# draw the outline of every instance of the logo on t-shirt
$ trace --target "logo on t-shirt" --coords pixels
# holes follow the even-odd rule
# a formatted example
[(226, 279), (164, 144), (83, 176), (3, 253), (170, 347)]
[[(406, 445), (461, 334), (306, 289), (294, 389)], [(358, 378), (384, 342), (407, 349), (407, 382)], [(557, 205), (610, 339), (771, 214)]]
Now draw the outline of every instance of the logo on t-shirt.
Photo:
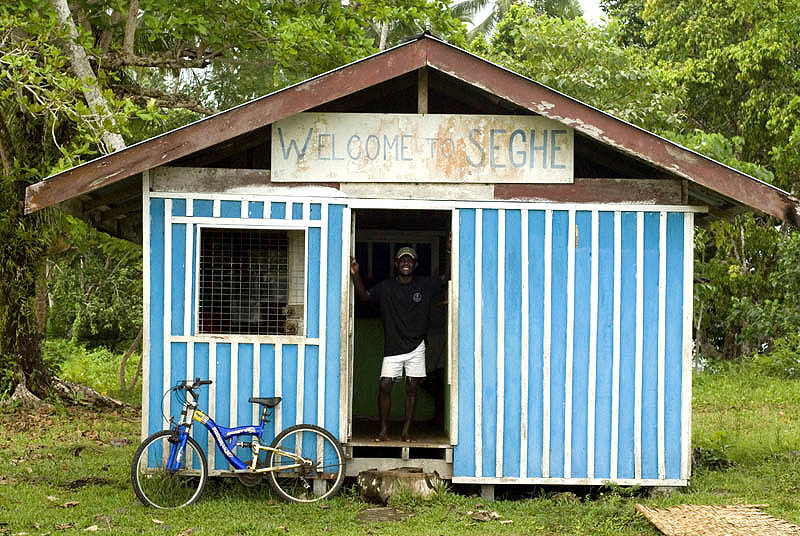
[(418, 303), (421, 302), (422, 298), (422, 293), (420, 292), (416, 292), (412, 295), (412, 299), (414, 303)]

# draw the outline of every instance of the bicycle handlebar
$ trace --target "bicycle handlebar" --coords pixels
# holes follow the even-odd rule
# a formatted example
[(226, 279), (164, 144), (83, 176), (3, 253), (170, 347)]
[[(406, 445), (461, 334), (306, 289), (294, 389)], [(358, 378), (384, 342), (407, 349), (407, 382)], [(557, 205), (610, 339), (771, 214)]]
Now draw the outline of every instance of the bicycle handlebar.
[(194, 389), (198, 388), (204, 385), (208, 385), (212, 384), (212, 380), (201, 380), (198, 376), (192, 384), (187, 380), (182, 380), (177, 383), (175, 387), (177, 389), (183, 389), (194, 392)]

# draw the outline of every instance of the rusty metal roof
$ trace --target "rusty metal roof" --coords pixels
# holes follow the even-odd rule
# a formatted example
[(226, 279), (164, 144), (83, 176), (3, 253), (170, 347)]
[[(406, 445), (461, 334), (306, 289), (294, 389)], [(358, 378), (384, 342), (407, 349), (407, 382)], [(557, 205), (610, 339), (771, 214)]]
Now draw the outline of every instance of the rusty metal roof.
[[(800, 224), (798, 200), (782, 190), (619, 119), (534, 81), (471, 54), (427, 34), (423, 34), (410, 41), (254, 100), (51, 176), (27, 188), (25, 204), (27, 214), (58, 203), (82, 215), (95, 211), (95, 221), (104, 220), (106, 230), (119, 235), (127, 234), (108, 225), (109, 221), (122, 222), (141, 202), (141, 182), (137, 179), (143, 171), (167, 164), (182, 165), (212, 148), (217, 156), (222, 148), (240, 148), (264, 139), (271, 123), (308, 110), (345, 109), (357, 111), (364, 95), (388, 84), (397, 92), (409, 85), (410, 74), (425, 68), (436, 74), (443, 91), (458, 101), (462, 113), (487, 113), (480, 103), (488, 102), (491, 110), (506, 113), (534, 113), (560, 122), (573, 128), (590, 149), (583, 154), (602, 152), (624, 155), (628, 169), (647, 170), (647, 176), (663, 176), (688, 180), (691, 198), (698, 204), (707, 204), (723, 212), (749, 207), (795, 224)], [(384, 112), (402, 105), (402, 97), (391, 104), (383, 103), (377, 111)]]

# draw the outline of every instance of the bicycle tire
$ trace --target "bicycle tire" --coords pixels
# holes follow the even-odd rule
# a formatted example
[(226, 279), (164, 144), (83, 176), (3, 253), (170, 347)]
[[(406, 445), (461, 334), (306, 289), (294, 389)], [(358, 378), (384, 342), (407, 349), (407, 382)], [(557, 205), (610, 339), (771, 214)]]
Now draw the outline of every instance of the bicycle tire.
[[(131, 465), (131, 481), (135, 494), (144, 505), (162, 509), (180, 508), (194, 503), (201, 495), (208, 478), (208, 466), (205, 454), (199, 445), (192, 437), (188, 437), (185, 449), (181, 457), (180, 468), (177, 472), (166, 471), (165, 468), (171, 446), (170, 438), (177, 436), (175, 431), (164, 430), (153, 434), (142, 442), (135, 452)], [(187, 467), (187, 462), (191, 463), (193, 467)]]
[(266, 473), (268, 482), (281, 499), (290, 502), (308, 503), (323, 500), (336, 494), (342, 485), (344, 478), (344, 454), (339, 443), (331, 433), (324, 429), (314, 425), (300, 424), (285, 429), (278, 434), (271, 444), (272, 448), (297, 454), (310, 462), (307, 466), (300, 468), (282, 468), (296, 463), (294, 459), (271, 450), (267, 455), (266, 465), (272, 470)]

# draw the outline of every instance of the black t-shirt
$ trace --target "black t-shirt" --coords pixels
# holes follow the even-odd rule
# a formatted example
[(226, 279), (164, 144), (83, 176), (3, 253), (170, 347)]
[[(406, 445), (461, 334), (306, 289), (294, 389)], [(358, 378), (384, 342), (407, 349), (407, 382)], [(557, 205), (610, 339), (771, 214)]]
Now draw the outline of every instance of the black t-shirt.
[(384, 328), (384, 356), (390, 356), (408, 353), (416, 348), (425, 339), (428, 328), (432, 302), (439, 296), (443, 285), (438, 276), (430, 277), (413, 277), (410, 283), (402, 283), (393, 278), (382, 281), (369, 290), (372, 302), (380, 308)]

